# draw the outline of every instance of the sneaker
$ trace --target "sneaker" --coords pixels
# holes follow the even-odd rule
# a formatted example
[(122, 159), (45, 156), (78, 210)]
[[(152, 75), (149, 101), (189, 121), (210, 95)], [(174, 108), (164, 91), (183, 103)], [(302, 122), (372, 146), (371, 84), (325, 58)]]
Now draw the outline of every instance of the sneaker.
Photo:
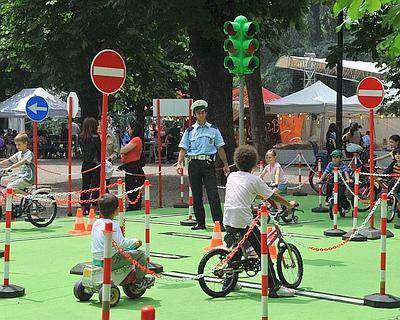
[(192, 227), (191, 226), (191, 230), (204, 230), (207, 228), (205, 226), (199, 225), (198, 224), (196, 225)]
[(153, 276), (146, 276), (141, 282), (136, 284), (136, 288), (138, 291), (141, 290), (146, 289), (154, 285), (155, 279), (155, 277)]
[(276, 292), (276, 296), (279, 297), (289, 297), (294, 296), (296, 291), (293, 289), (287, 288), (283, 286), (280, 286), (278, 290)]

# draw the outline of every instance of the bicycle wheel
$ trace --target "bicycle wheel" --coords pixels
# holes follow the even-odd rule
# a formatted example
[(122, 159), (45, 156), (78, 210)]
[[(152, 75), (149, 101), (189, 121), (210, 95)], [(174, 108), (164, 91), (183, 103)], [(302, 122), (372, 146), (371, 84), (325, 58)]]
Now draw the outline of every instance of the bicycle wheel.
[(205, 276), (198, 279), (199, 283), (202, 290), (208, 295), (214, 298), (223, 297), (233, 291), (235, 287), (238, 280), (238, 272), (228, 271), (227, 268), (227, 263), (221, 267), (214, 270), (213, 269), (220, 261), (224, 260), (229, 253), (229, 251), (225, 249), (219, 248), (210, 251), (204, 255), (199, 264), (198, 269), (198, 274), (207, 274), (211, 272), (211, 276)]
[(387, 204), (387, 222), (392, 222), (394, 219), (395, 218), (397, 209), (396, 204), (396, 199), (389, 198)]
[[(319, 187), (317, 182), (318, 180), (318, 175), (315, 173), (313, 172), (317, 172), (318, 168), (316, 165), (313, 169), (314, 171), (311, 171), (310, 171), (308, 179), (311, 187), (318, 195), (319, 193)], [(328, 176), (322, 183), (322, 195), (326, 196), (326, 192), (327, 186), (326, 188), (327, 182), (327, 181), (329, 178)]]
[[(43, 197), (43, 200), (39, 199), (32, 200), (28, 200), (27, 206), (21, 210), (25, 210), (28, 219), (30, 223), (37, 227), (45, 227), (51, 224), (55, 218), (57, 213), (57, 206), (56, 202), (54, 198), (49, 196), (47, 197)], [(50, 194), (46, 191), (42, 191), (34, 194), (35, 195), (39, 195), (41, 196)]]
[(282, 243), (278, 251), (277, 258), (277, 270), (278, 276), (280, 280), (284, 286), (289, 288), (296, 289), (300, 284), (302, 280), (303, 276), (303, 263), (301, 255), (299, 251), (293, 244), (287, 243)]
[[(370, 183), (369, 179), (360, 179), (359, 188), (359, 196), (358, 211), (360, 212), (364, 212), (369, 210), (370, 208), (369, 202), (370, 190)], [(374, 201), (376, 201), (379, 190), (375, 185), (374, 188)]]

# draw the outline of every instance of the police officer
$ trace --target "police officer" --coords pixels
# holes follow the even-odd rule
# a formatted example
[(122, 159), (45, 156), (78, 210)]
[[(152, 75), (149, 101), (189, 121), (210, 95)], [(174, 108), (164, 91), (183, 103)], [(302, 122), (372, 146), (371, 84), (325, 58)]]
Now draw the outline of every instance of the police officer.
[(203, 182), (205, 186), (211, 210), (212, 216), (214, 221), (219, 221), (223, 231), (221, 205), (217, 187), (217, 183), (214, 160), (217, 152), (224, 165), (223, 170), (226, 176), (230, 171), (227, 160), (225, 151), (223, 147), (225, 144), (219, 129), (206, 121), (208, 103), (204, 100), (196, 100), (191, 107), (194, 115), (197, 121), (185, 131), (179, 145), (180, 150), (178, 160), (177, 171), (179, 175), (183, 169), (183, 162), (186, 155), (189, 161), (188, 172), (193, 194), (194, 206), (194, 213), (196, 218), (197, 224), (190, 229), (195, 230), (201, 230), (206, 228), (205, 219), (205, 213), (203, 203)]

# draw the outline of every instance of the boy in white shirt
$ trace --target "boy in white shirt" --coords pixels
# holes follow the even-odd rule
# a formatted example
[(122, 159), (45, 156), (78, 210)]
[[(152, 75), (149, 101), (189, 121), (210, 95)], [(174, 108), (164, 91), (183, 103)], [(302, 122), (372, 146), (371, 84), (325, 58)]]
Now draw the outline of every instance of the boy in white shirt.
[[(288, 208), (292, 208), (297, 204), (293, 201), (289, 202), (279, 195), (271, 190), (259, 176), (251, 174), (256, 167), (258, 159), (258, 155), (255, 148), (246, 145), (237, 148), (234, 154), (234, 160), (239, 171), (231, 173), (227, 179), (223, 221), (227, 232), (227, 236), (239, 241), (247, 231), (253, 220), (251, 205), (256, 197), (260, 196), (264, 199), (269, 199), (282, 204)], [(274, 297), (293, 296), (295, 291), (291, 289), (283, 287), (276, 276), (271, 259), (269, 258), (269, 270), (268, 274), (269, 278), (269, 296)], [(258, 255), (261, 256), (261, 237), (259, 228), (256, 226), (249, 235), (248, 240)], [(231, 262), (240, 260), (242, 252), (239, 250), (232, 259)]]
[[(142, 241), (138, 239), (130, 239), (123, 236), (120, 226), (117, 221), (113, 221), (114, 216), (118, 213), (118, 198), (114, 195), (106, 193), (98, 200), (98, 204), (101, 218), (97, 220), (93, 225), (92, 232), (92, 239), (91, 250), (93, 257), (93, 264), (97, 266), (103, 266), (104, 248), (104, 231), (106, 222), (113, 222), (113, 234), (112, 239), (130, 255), (135, 260), (143, 266), (147, 267), (147, 262), (145, 252), (136, 249), (142, 245)], [(145, 272), (136, 266), (136, 287), (138, 290), (150, 287), (154, 284), (155, 278), (150, 275), (145, 277)], [(131, 264), (112, 246), (113, 253), (112, 262), (112, 270), (118, 269), (125, 265)]]

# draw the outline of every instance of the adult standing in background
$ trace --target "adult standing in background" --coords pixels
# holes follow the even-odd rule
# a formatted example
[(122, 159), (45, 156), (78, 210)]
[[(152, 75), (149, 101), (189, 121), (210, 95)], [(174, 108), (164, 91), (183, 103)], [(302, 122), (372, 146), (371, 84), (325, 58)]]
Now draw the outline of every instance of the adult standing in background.
[(335, 123), (331, 123), (326, 134), (326, 148), (328, 156), (329, 158), (330, 156), (330, 155), (336, 148), (336, 142), (337, 132), (337, 128)]
[[(94, 168), (100, 164), (101, 158), (101, 145), (100, 138), (97, 131), (98, 123), (96, 119), (91, 117), (89, 117), (84, 120), (80, 139), (80, 143), (82, 154), (82, 191), (100, 187), (100, 167)], [(93, 200), (99, 198), (99, 189), (91, 192), (82, 192), (80, 197), (81, 201), (92, 199)], [(82, 203), (82, 206), (84, 214), (88, 214), (91, 205), (97, 209), (97, 201), (90, 203)]]
[(194, 213), (196, 218), (197, 224), (190, 229), (195, 230), (206, 229), (205, 216), (205, 212), (203, 202), (203, 182), (205, 186), (210, 206), (211, 212), (214, 222), (219, 221), (223, 230), (221, 205), (217, 187), (217, 181), (215, 171), (215, 157), (217, 152), (224, 165), (223, 169), (225, 174), (228, 175), (230, 171), (227, 160), (225, 151), (223, 147), (225, 144), (219, 129), (206, 121), (208, 103), (204, 100), (197, 100), (191, 106), (193, 113), (196, 118), (196, 123), (186, 129), (180, 142), (179, 147), (180, 149), (178, 159), (177, 171), (179, 175), (183, 169), (183, 162), (186, 155), (189, 161), (188, 171), (191, 187), (193, 192), (194, 208)]
[(107, 132), (106, 145), (106, 153), (107, 157), (106, 170), (106, 183), (108, 186), (111, 182), (111, 179), (113, 172), (112, 166), (114, 163), (118, 158), (120, 154), (120, 145), (119, 141), (117, 137), (114, 133), (111, 128), (108, 128)]
[[(144, 160), (143, 145), (144, 147), (143, 136), (143, 129), (134, 119), (129, 122), (128, 132), (130, 136), (130, 141), (120, 149), (122, 164), (119, 168), (125, 170), (125, 186), (127, 192), (141, 186), (144, 184), (145, 178), (143, 167), (145, 165)], [(141, 196), (135, 204), (132, 203), (137, 200), (136, 199), (138, 192), (128, 193), (129, 204), (126, 210), (128, 211), (141, 210), (142, 197)]]

